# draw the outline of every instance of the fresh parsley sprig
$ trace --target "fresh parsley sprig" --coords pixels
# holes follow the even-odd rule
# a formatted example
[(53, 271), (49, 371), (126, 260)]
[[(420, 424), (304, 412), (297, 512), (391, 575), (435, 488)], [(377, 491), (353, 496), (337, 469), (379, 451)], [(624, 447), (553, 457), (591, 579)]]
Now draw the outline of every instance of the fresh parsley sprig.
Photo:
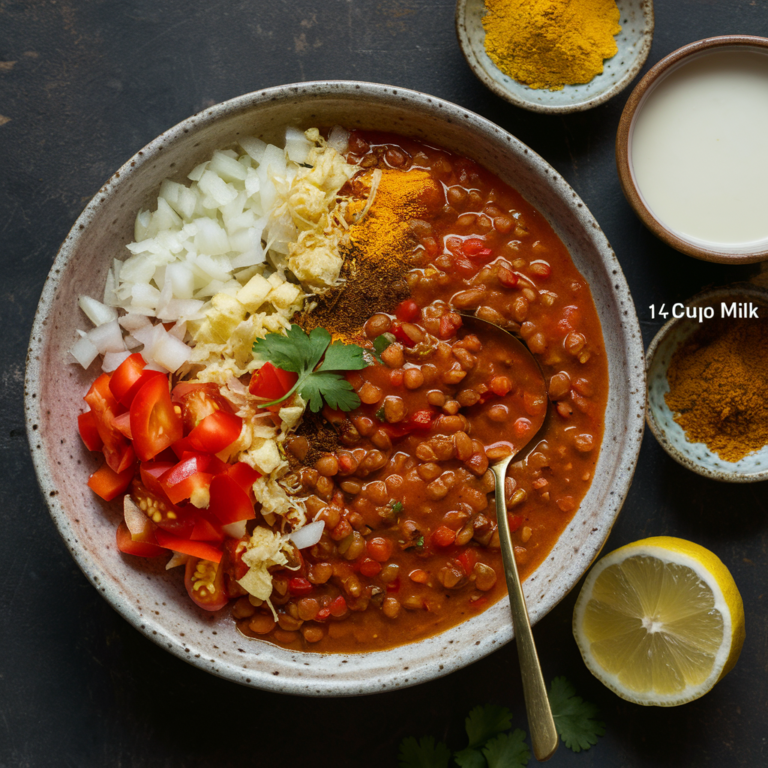
[[(464, 722), (468, 743), (465, 748), (452, 754), (444, 742), (437, 742), (431, 737), (425, 737), (418, 740), (413, 737), (406, 738), (400, 743), (399, 768), (448, 768), (456, 764), (461, 768), (526, 768), (530, 759), (530, 752), (526, 743), (526, 733), (519, 728), (510, 733), (512, 714), (508, 708), (495, 705), (486, 705), (473, 708)], [(605, 731), (605, 725), (596, 719), (598, 708), (576, 696), (573, 686), (563, 677), (553, 679), (549, 692), (549, 697), (557, 730), (566, 747), (575, 752), (591, 748)]]
[(286, 401), (296, 390), (309, 405), (310, 410), (315, 413), (321, 410), (324, 401), (332, 408), (349, 412), (360, 405), (360, 399), (341, 372), (364, 369), (368, 364), (363, 356), (363, 349), (357, 345), (334, 341), (328, 331), (318, 327), (308, 334), (294, 323), (285, 335), (278, 333), (270, 333), (253, 344), (253, 353), (258, 359), (271, 363), (280, 369), (299, 374), (294, 386), (280, 398), (261, 405), (266, 407)]

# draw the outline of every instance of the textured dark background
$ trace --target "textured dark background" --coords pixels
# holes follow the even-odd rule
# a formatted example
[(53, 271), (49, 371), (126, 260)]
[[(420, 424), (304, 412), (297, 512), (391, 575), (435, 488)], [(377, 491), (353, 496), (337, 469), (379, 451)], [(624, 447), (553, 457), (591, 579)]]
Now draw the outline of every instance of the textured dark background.
[[(511, 646), (456, 674), (412, 689), (362, 699), (306, 700), (242, 688), (194, 669), (149, 642), (110, 608), (79, 572), (53, 526), (35, 480), (25, 437), (22, 403), (25, 350), (38, 297), (56, 250), (87, 201), (122, 163), (163, 130), (207, 106), (262, 87), (305, 80), (340, 78), (376, 81), (429, 92), (480, 113), (512, 132), (551, 162), (585, 200), (615, 248), (633, 293), (647, 344), (657, 329), (648, 305), (683, 300), (704, 287), (750, 277), (759, 270), (701, 263), (668, 249), (646, 232), (622, 196), (614, 164), (614, 136), (629, 90), (591, 111), (559, 117), (535, 115), (511, 106), (484, 89), (466, 67), (453, 33), (454, 4), (445, 0), (332, 0), (179, 2), (175, 0), (0, 0), (0, 277), (2, 406), (0, 417), (0, 768), (135, 766), (139, 768), (254, 765), (395, 766), (399, 741), (406, 735), (434, 735), (455, 749), (464, 746), (463, 719), (474, 704), (492, 702), (512, 708), (516, 726), (526, 728), (515, 649)], [(621, 701), (594, 679), (582, 664), (570, 631), (575, 592), (536, 627), (546, 678), (566, 674), (581, 695), (599, 705), (608, 732), (594, 749), (577, 755), (562, 747), (551, 763), (557, 766), (768, 766), (768, 665), (766, 484), (739, 486), (710, 482), (677, 466), (647, 433), (633, 486), (606, 550), (649, 535), (674, 534), (711, 547), (731, 569), (746, 602), (747, 638), (739, 664), (714, 691), (699, 701), (672, 710), (641, 708)], [(647, 67), (690, 40), (726, 33), (768, 34), (768, 0), (656, 0), (656, 33)]]

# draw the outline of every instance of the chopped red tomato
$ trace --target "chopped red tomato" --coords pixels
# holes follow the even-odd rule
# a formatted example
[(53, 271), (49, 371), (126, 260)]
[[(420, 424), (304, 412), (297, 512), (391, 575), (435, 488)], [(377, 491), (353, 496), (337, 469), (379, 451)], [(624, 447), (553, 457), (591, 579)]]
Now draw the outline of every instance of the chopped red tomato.
[(293, 577), (288, 580), (288, 589), (291, 595), (296, 596), (303, 596), (308, 594), (313, 591), (313, 586), (308, 579), (301, 577)]
[(490, 259), (492, 255), (492, 249), (486, 247), (484, 241), (478, 238), (469, 238), (463, 242), (461, 249), (463, 255), (470, 259), (477, 261), (482, 261)]
[(292, 389), (298, 379), (298, 374), (277, 368), (271, 362), (267, 362), (252, 375), (249, 387), (250, 393), (255, 396), (270, 401), (281, 398)]
[(524, 522), (524, 518), (520, 515), (507, 514), (507, 516), (509, 527), (510, 532), (514, 532), (520, 528)]
[(119, 495), (125, 492), (130, 484), (134, 474), (134, 467), (132, 466), (120, 473), (114, 472), (106, 463), (90, 476), (87, 482), (88, 486), (98, 495), (106, 501), (110, 501)]
[(456, 536), (456, 532), (446, 526), (440, 526), (432, 533), (432, 543), (438, 547), (448, 547), (454, 543)]
[(119, 474), (127, 469), (135, 460), (134, 452), (126, 439), (113, 425), (113, 419), (124, 410), (112, 394), (109, 388), (110, 376), (102, 373), (95, 381), (84, 398), (90, 408), (96, 423), (98, 433), (103, 443), (103, 450), (106, 461), (112, 470)]
[(185, 569), (185, 585), (191, 599), (200, 607), (209, 611), (218, 611), (228, 603), (228, 596), (224, 584), (224, 568), (213, 561), (193, 557), (187, 561)]
[(254, 506), (249, 494), (235, 479), (228, 474), (222, 474), (214, 476), (210, 485), (210, 503), (208, 509), (219, 521), (223, 526), (242, 520), (254, 519), (255, 515)]
[(454, 256), (452, 260), (454, 271), (463, 277), (470, 277), (476, 274), (482, 266), (479, 262), (475, 263), (465, 258), (458, 256)]
[(229, 466), (226, 471), (227, 475), (243, 489), (250, 497), (252, 492), (252, 485), (262, 476), (259, 472), (244, 462), (238, 462)]
[(228, 447), (239, 438), (242, 430), (243, 421), (241, 417), (220, 410), (214, 412), (202, 419), (183, 441), (193, 450), (208, 452), (213, 454), (218, 453)]
[(415, 323), (421, 316), (421, 311), (417, 303), (412, 299), (407, 299), (399, 303), (395, 311), (396, 317), (402, 322)]
[(440, 318), (438, 334), (441, 339), (446, 340), (452, 338), (462, 326), (463, 322), (461, 316), (456, 313), (451, 312), (443, 315)]
[(131, 405), (132, 400), (141, 388), (151, 377), (164, 375), (159, 371), (153, 370), (145, 370), (145, 362), (140, 353), (134, 353), (127, 358), (112, 374), (109, 385), (111, 392), (120, 403), (127, 408)]
[(130, 413), (127, 411), (115, 417), (112, 422), (114, 428), (129, 440), (132, 440), (132, 435), (130, 425)]
[(380, 428), (385, 431), (392, 438), (399, 438), (417, 431), (426, 431), (430, 429), (434, 420), (435, 416), (434, 412), (427, 409), (416, 411), (400, 422), (392, 424), (384, 423)]
[(172, 503), (177, 504), (191, 497), (194, 492), (209, 487), (213, 476), (205, 471), (209, 462), (209, 457), (194, 455), (180, 462), (163, 474), (158, 480), (165, 493)]
[(149, 488), (139, 478), (135, 478), (131, 487), (131, 496), (136, 504), (158, 528), (162, 528), (173, 535), (188, 538), (193, 528), (195, 520), (192, 513), (197, 510), (190, 505), (182, 508), (175, 505), (170, 501), (160, 485), (159, 481), (144, 471), (144, 464), (142, 464), (140, 470), (142, 478), (146, 477), (150, 484)]
[(359, 567), (360, 573), (367, 577), (371, 578), (377, 575), (382, 569), (381, 564), (375, 560), (370, 558), (364, 558), (361, 562)]
[(499, 269), (498, 274), (499, 281), (506, 287), (514, 287), (519, 283), (519, 278), (517, 274), (505, 266), (501, 266)]
[(407, 347), (412, 347), (416, 345), (417, 341), (408, 334), (406, 328), (400, 324), (395, 324), (392, 330), (392, 332), (396, 339)]
[(156, 537), (158, 545), (167, 549), (218, 563), (222, 557), (222, 551), (217, 547), (204, 541), (193, 541), (172, 535), (161, 529), (156, 530)]
[(167, 376), (157, 376), (149, 379), (136, 394), (130, 408), (130, 422), (134, 448), (140, 460), (145, 461), (152, 459), (183, 436), (183, 421), (181, 415), (175, 411), (170, 395)]
[(173, 387), (172, 400), (181, 407), (185, 434), (189, 433), (204, 419), (208, 416), (219, 411), (232, 413), (231, 404), (220, 393), (218, 386), (212, 383), (194, 384), (182, 382)]
[(135, 541), (132, 537), (125, 523), (121, 522), (118, 527), (116, 533), (116, 541), (118, 549), (123, 553), (141, 557), (150, 558), (167, 555), (167, 550), (150, 542), (142, 541)]
[(466, 574), (469, 575), (473, 569), (477, 559), (476, 550), (472, 548), (467, 548), (458, 555), (457, 559), (461, 564)]
[(97, 451), (101, 450), (103, 446), (103, 442), (99, 434), (96, 419), (92, 411), (88, 411), (78, 416), (78, 427), (81, 438), (86, 447), (91, 451)]
[(221, 525), (218, 520), (211, 515), (203, 511), (199, 511), (196, 516), (197, 518), (193, 529), (189, 538), (193, 541), (208, 541), (220, 543), (224, 540), (224, 533)]

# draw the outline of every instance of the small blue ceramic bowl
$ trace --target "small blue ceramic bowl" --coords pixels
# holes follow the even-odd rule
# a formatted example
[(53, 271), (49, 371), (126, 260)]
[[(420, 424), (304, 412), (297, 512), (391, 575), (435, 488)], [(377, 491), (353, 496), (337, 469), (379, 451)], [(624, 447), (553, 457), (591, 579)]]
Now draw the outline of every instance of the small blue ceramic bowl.
[[(690, 442), (682, 428), (674, 419), (675, 414), (668, 407), (665, 396), (669, 389), (667, 373), (673, 355), (701, 326), (696, 319), (679, 318), (671, 320), (664, 325), (654, 338), (646, 353), (648, 392), (647, 422), (651, 430), (667, 453), (682, 465), (706, 477), (727, 482), (753, 482), (768, 480), (768, 445), (735, 462), (726, 461), (713, 452), (703, 443)], [(687, 307), (719, 307), (721, 302), (750, 301), (768, 309), (768, 290), (754, 285), (744, 283), (711, 290), (698, 295), (686, 303)]]

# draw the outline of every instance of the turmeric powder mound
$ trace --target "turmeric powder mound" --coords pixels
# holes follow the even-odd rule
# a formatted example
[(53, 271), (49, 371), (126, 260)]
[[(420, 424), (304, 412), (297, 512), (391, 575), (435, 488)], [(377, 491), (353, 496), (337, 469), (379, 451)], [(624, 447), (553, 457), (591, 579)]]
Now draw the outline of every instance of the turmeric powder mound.
[(410, 293), (404, 276), (412, 267), (410, 258), (418, 244), (410, 224), (415, 220), (430, 220), (440, 211), (444, 202), (442, 190), (426, 170), (414, 169), (406, 171), (394, 169), (376, 169), (364, 173), (351, 181), (351, 199), (347, 208), (348, 230), (339, 246), (344, 261), (341, 271), (342, 284), (319, 297), (316, 304), (303, 312), (296, 320), (306, 331), (323, 326), (334, 335), (349, 341), (361, 336), (365, 321), (376, 312), (392, 312), (400, 301)]
[(768, 319), (750, 320), (711, 320), (673, 355), (667, 375), (670, 390), (665, 397), (668, 406), (691, 442), (704, 442), (709, 449), (726, 461), (735, 462), (768, 444)]
[(618, 49), (614, 36), (621, 31), (619, 10), (614, 0), (486, 0), (487, 13), (483, 19), (483, 25), (486, 32), (485, 47), (490, 58), (502, 72), (533, 89), (560, 90), (566, 85), (587, 83), (603, 71), (603, 61), (615, 55)]

